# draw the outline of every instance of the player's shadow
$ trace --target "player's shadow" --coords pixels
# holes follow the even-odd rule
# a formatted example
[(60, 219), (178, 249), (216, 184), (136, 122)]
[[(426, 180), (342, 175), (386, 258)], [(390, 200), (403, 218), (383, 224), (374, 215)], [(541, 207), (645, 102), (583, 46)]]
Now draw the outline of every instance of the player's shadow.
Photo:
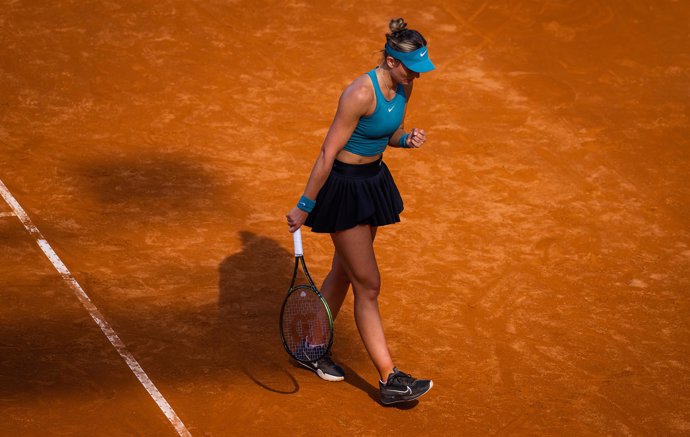
[(286, 394), (298, 392), (299, 388), (298, 383), (286, 368), (286, 356), (281, 344), (278, 322), (280, 309), (292, 274), (294, 255), (283, 248), (274, 240), (243, 230), (240, 234), (243, 247), (241, 251), (224, 259), (219, 266), (218, 335), (219, 341), (217, 353), (229, 361), (228, 366), (242, 371), (248, 378), (261, 387), (273, 392)]

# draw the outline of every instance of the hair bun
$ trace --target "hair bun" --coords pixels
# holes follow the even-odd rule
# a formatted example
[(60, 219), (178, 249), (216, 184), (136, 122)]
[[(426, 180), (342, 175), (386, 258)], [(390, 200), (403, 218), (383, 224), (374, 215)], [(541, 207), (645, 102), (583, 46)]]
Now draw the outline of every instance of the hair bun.
[(412, 52), (427, 44), (425, 39), (418, 31), (407, 28), (407, 24), (403, 18), (394, 18), (390, 20), (389, 25), (391, 33), (386, 33), (386, 45), (395, 51), (404, 52)]
[(391, 19), (389, 25), (390, 30), (392, 35), (395, 35), (406, 30), (407, 26), (407, 24), (403, 18), (399, 18), (395, 19)]

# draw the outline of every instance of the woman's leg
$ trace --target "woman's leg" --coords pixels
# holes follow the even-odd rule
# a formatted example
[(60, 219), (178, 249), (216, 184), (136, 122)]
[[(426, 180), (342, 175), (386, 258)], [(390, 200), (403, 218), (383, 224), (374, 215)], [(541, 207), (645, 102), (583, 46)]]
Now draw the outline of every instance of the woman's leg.
[(350, 280), (345, 270), (341, 264), (340, 258), (336, 252), (334, 253), (331, 270), (326, 277), (321, 287), (320, 291), (328, 303), (334, 321), (335, 320), (341, 307), (350, 285)]
[(382, 380), (386, 379), (389, 374), (393, 372), (393, 363), (386, 342), (377, 300), (380, 290), (380, 276), (373, 249), (373, 245), (376, 229), (368, 225), (359, 225), (350, 229), (331, 234), (341, 267), (345, 270), (353, 287), (355, 320), (364, 345), (379, 373)]
[[(349, 277), (336, 250), (334, 252), (331, 271), (327, 275), (320, 289), (321, 294), (323, 295), (327, 302), (331, 311), (334, 321), (337, 316), (351, 284)], [(377, 227), (371, 227), (372, 242), (374, 239), (377, 231)]]

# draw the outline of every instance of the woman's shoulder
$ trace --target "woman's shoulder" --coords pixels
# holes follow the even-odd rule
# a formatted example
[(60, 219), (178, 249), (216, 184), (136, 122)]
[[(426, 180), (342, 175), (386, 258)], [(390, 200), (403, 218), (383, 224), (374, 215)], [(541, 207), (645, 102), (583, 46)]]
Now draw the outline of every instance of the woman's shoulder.
[(370, 98), (374, 96), (374, 89), (372, 81), (368, 74), (363, 74), (358, 77), (347, 86), (342, 94), (346, 94), (353, 95), (359, 97)]
[(357, 106), (368, 106), (375, 99), (375, 93), (372, 80), (367, 74), (363, 74), (351, 82), (344, 90), (341, 97), (341, 102), (342, 102)]

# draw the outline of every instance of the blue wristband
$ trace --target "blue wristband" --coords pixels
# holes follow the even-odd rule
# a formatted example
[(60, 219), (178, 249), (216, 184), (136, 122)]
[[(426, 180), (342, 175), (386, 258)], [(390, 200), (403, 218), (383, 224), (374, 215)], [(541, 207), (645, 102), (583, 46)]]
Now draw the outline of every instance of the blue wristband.
[(303, 195), (298, 202), (297, 205), (298, 208), (303, 211), (309, 213), (313, 210), (314, 207), (316, 202), (315, 201), (310, 199)]
[(407, 139), (409, 135), (408, 133), (404, 133), (400, 138), (399, 142), (399, 146), (403, 148), (409, 148), (409, 146), (407, 144)]

